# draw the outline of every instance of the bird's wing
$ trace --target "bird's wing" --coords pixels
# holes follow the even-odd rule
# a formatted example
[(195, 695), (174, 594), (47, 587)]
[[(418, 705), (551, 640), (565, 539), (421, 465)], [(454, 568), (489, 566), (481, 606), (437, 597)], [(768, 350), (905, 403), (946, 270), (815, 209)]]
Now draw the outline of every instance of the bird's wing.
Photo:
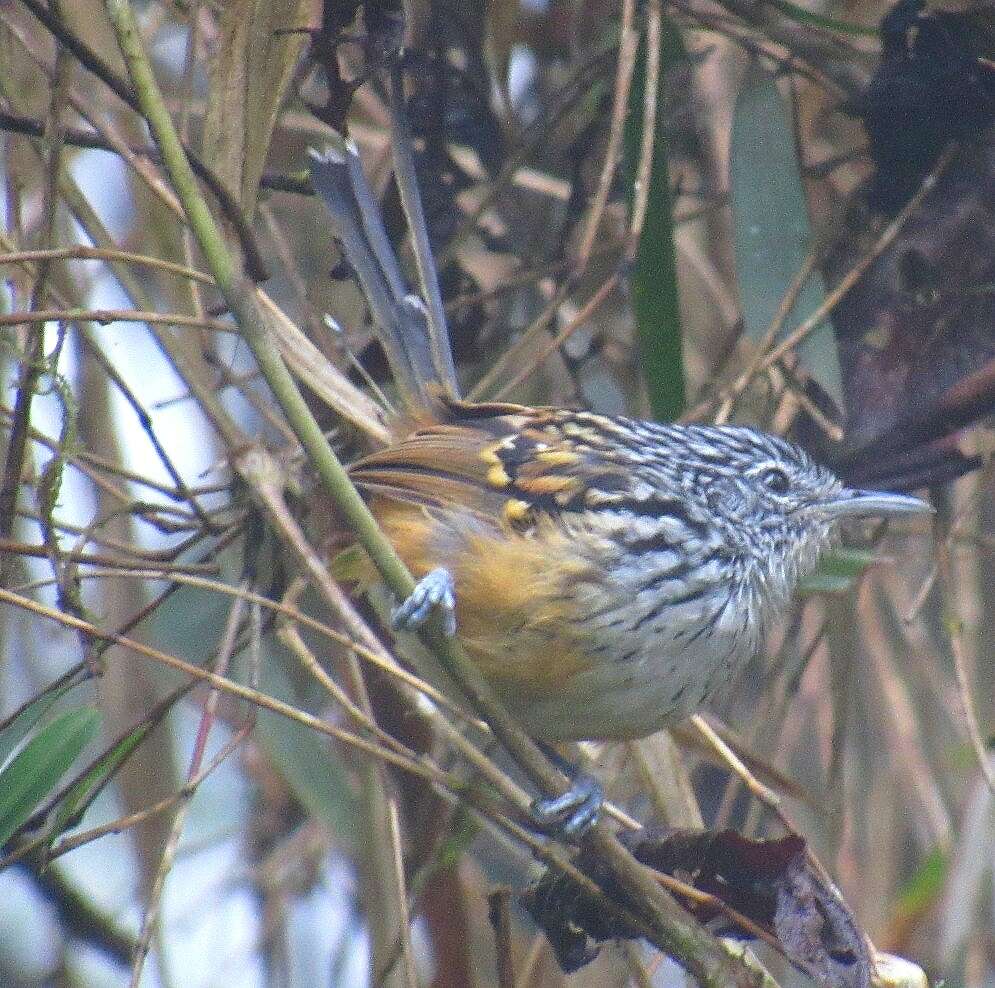
[[(442, 510), (458, 507), (491, 519), (500, 517), (517, 529), (529, 528), (540, 515), (555, 516), (584, 507), (584, 497), (593, 472), (603, 486), (614, 468), (608, 458), (572, 437), (565, 427), (570, 413), (510, 405), (478, 405), (447, 403), (439, 420), (414, 426), (401, 440), (354, 463), (349, 470), (356, 484), (368, 494)], [(625, 484), (625, 476), (619, 472), (618, 483)]]

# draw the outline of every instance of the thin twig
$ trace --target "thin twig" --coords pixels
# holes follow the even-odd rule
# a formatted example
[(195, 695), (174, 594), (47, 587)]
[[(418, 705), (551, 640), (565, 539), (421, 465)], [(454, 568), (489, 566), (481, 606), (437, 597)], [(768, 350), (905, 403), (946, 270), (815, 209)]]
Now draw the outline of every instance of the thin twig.
[(729, 390), (714, 418), (716, 425), (727, 421), (738, 397), (744, 392), (755, 375), (766, 354), (773, 345), (787, 318), (790, 314), (804, 286), (814, 271), (819, 255), (815, 250), (810, 250), (786, 291), (770, 324), (762, 336), (748, 365)]
[(8, 253), (0, 253), (0, 265), (32, 263), (47, 260), (75, 259), (81, 260), (116, 261), (138, 265), (168, 272), (204, 284), (213, 284), (210, 276), (190, 267), (149, 255), (129, 251), (105, 249), (81, 245), (72, 247), (16, 251)]
[(402, 852), (402, 842), (397, 802), (396, 798), (392, 796), (387, 799), (391, 848), (393, 849), (394, 880), (397, 890), (396, 906), (399, 914), (399, 936), (405, 981), (408, 988), (418, 988), (418, 980), (411, 937), (411, 921), (407, 906), (408, 898), (406, 891), (405, 870)]
[[(99, 553), (88, 553), (74, 550), (61, 554), (62, 559), (67, 563), (107, 567), (131, 573), (141, 566), (143, 560), (134, 558), (117, 558)], [(159, 578), (168, 579), (173, 572), (215, 574), (219, 572), (219, 565), (210, 563), (177, 563), (163, 562), (156, 565), (155, 570), (160, 574)], [(24, 543), (14, 540), (0, 538), (0, 554), (9, 553), (34, 558), (47, 558), (47, 550), (44, 545)]]
[[(619, 44), (612, 106), (606, 150), (597, 188), (591, 203), (586, 222), (576, 254), (575, 276), (579, 276), (585, 271), (599, 230), (618, 164), (621, 159), (629, 97), (639, 43), (639, 34), (635, 27), (635, 0), (623, 0), (622, 7)], [(653, 133), (655, 128), (649, 127), (649, 134)]]
[[(691, 718), (691, 722), (707, 743), (744, 783), (753, 795), (780, 816), (781, 812), (781, 801), (779, 796), (757, 779), (702, 715), (696, 714)], [(786, 824), (787, 829), (794, 830)]]
[(655, 871), (655, 878), (673, 893), (698, 904), (710, 907), (721, 913), (745, 932), (766, 943), (779, 953), (784, 953), (784, 949), (775, 936), (748, 917), (713, 894), (705, 892), (689, 884), (663, 872)]
[(796, 346), (826, 319), (840, 301), (894, 241), (909, 219), (919, 208), (954, 158), (957, 149), (949, 146), (941, 155), (916, 192), (883, 231), (871, 249), (863, 256), (826, 297), (823, 303), (762, 360), (758, 371), (766, 370)]
[[(160, 462), (173, 482), (174, 493), (167, 495), (189, 505), (191, 510), (207, 531), (213, 531), (215, 526), (197, 497), (190, 489), (159, 436), (152, 418), (132, 388), (126, 382), (116, 366), (103, 351), (87, 323), (79, 326), (81, 342), (92, 359), (96, 361), (107, 377), (131, 408)], [(113, 471), (120, 475), (120, 469), (115, 467)]]
[(32, 323), (61, 322), (59, 323), (85, 321), (103, 325), (119, 322), (152, 323), (201, 328), (230, 334), (238, 331), (230, 322), (175, 313), (167, 313), (127, 309), (100, 309), (70, 308), (24, 312), (0, 313), (0, 327)]
[[(26, 459), (32, 408), (39, 383), (47, 369), (43, 334), (37, 333), (29, 336), (24, 357), (21, 364), (12, 418), (11, 430), (0, 479), (0, 537), (8, 538), (12, 535), (18, 496)], [(70, 84), (70, 64), (66, 57), (60, 56), (57, 60), (53, 85), (49, 97), (46, 143), (45, 178), (43, 189), (41, 240), (46, 249), (55, 242), (55, 220), (58, 201), (58, 180), (63, 157), (62, 110), (65, 94)], [(10, 325), (28, 324), (47, 299), (51, 262), (43, 261), (38, 265), (32, 289), (28, 319), (12, 319)], [(0, 585), (6, 584), (9, 578), (8, 567), (0, 557)], [(55, 456), (61, 455), (61, 445), (55, 449)]]
[(661, 0), (649, 0), (646, 6), (646, 58), (641, 143), (633, 187), (633, 196), (628, 243), (626, 253), (629, 263), (634, 262), (637, 253), (648, 208), (657, 132), (657, 111), (660, 83), (662, 20)]

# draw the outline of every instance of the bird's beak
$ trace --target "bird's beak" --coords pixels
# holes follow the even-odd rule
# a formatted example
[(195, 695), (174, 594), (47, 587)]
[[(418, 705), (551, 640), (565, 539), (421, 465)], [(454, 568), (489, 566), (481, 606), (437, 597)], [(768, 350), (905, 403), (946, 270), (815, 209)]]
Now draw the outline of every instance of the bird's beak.
[(875, 516), (890, 516), (924, 514), (930, 514), (935, 511), (929, 503), (919, 498), (909, 495), (869, 490), (847, 489), (837, 498), (824, 505), (835, 518)]

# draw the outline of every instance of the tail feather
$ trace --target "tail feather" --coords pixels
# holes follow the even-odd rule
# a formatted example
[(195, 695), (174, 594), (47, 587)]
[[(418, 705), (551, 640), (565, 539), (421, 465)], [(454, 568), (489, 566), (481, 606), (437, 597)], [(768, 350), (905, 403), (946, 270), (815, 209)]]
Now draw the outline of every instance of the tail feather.
[(369, 305), (398, 387), (409, 410), (432, 408), (441, 396), (459, 397), (446, 338), (434, 344), (424, 303), (416, 294), (407, 291), (404, 277), (354, 145), (346, 141), (342, 148), (328, 146), (322, 151), (309, 149), (311, 181), (316, 191), (325, 203), (344, 254), (354, 271)]

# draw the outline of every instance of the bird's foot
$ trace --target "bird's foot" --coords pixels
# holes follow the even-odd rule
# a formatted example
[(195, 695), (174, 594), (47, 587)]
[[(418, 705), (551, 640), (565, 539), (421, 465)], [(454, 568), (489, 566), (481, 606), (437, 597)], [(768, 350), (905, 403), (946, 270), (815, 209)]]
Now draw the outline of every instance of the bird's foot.
[(455, 601), (455, 588), (453, 578), (447, 569), (440, 567), (431, 571), (419, 581), (411, 594), (397, 607), (391, 611), (391, 624), (395, 630), (408, 631), (415, 631), (427, 621), (433, 609), (438, 607), (442, 613), (444, 631), (447, 637), (453, 637), (456, 632)]
[(571, 788), (561, 796), (549, 799), (536, 799), (531, 808), (533, 817), (541, 832), (554, 836), (561, 836), (570, 841), (577, 841), (595, 824), (601, 812), (605, 799), (603, 788), (593, 776), (578, 771), (573, 777)]

